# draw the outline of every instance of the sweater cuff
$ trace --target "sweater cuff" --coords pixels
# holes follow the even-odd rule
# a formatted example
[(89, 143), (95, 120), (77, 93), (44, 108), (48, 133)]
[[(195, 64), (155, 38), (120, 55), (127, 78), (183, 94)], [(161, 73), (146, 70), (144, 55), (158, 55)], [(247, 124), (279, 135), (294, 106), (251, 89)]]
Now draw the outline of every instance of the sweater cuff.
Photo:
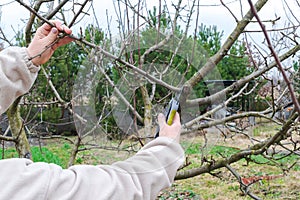
[(40, 70), (40, 66), (38, 66), (34, 65), (30, 58), (28, 54), (27, 49), (26, 47), (22, 47), (20, 53), (24, 59), (25, 62), (27, 67), (28, 67), (28, 70), (32, 73), (36, 73)]

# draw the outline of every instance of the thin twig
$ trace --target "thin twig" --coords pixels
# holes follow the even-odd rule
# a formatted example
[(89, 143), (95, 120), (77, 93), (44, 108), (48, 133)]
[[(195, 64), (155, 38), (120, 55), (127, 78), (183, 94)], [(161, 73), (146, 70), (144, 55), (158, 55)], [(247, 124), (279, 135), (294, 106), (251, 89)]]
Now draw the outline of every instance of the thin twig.
[(251, 10), (254, 16), (257, 20), (261, 28), (262, 29), (266, 40), (269, 48), (273, 56), (278, 67), (281, 72), (284, 79), (287, 85), (290, 92), (291, 98), (294, 104), (295, 108), (300, 115), (300, 106), (295, 94), (293, 86), (285, 72), (278, 56), (274, 49), (270, 39), (266, 30), (265, 26), (261, 21), (257, 13), (256, 9), (251, 0), (248, 0)]
[(225, 166), (236, 178), (240, 184), (240, 188), (244, 194), (246, 194), (252, 198), (256, 200), (260, 200), (262, 198), (257, 197), (257, 196), (250, 192), (249, 187), (249, 185), (245, 185), (242, 181), (241, 177), (236, 170), (235, 170), (228, 164), (225, 165)]
[(228, 6), (221, 0), (220, 0), (221, 4), (229, 11), (234, 18), (237, 23), (238, 21), (238, 19), (237, 18)]

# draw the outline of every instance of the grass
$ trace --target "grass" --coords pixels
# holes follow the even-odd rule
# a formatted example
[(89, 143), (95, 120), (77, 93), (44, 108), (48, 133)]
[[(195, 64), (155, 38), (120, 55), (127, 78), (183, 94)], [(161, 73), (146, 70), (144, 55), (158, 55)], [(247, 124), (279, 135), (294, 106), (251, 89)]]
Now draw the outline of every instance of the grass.
[[(249, 163), (246, 159), (243, 159), (230, 165), (243, 177), (248, 178), (254, 176), (264, 176), (275, 177), (279, 175), (279, 177), (269, 180), (262, 180), (250, 186), (251, 193), (252, 192), (263, 199), (269, 200), (278, 199), (300, 199), (300, 193), (298, 188), (299, 184), (300, 172), (299, 156), (294, 154), (288, 156), (279, 154), (273, 156), (277, 162), (273, 162), (266, 158), (260, 155), (254, 155), (248, 158), (253, 161)], [(169, 195), (170, 199), (203, 199), (208, 200), (212, 199), (233, 200), (237, 199), (248, 200), (252, 199), (248, 196), (244, 195), (236, 178), (226, 169), (220, 169), (213, 171), (220, 177), (216, 177), (209, 174), (204, 174), (188, 179), (176, 181), (170, 190), (168, 189), (162, 192), (161, 196), (166, 197)], [(217, 159), (223, 157), (227, 157), (238, 152), (242, 149), (246, 148), (252, 143), (246, 142), (247, 138), (241, 135), (238, 139), (232, 140), (231, 139), (221, 140), (215, 145), (203, 151), (203, 139), (197, 138), (193, 138), (192, 142), (184, 140), (182, 144), (186, 151), (185, 150), (189, 162), (191, 162), (187, 169), (201, 166), (201, 159), (203, 155), (209, 158)], [(252, 136), (255, 136), (260, 139), (274, 135), (280, 127), (273, 124), (267, 124), (265, 123), (252, 129)], [(173, 196), (184, 194), (186, 190), (190, 192), (195, 196), (189, 197), (172, 198), (170, 194)]]
[(269, 136), (273, 134), (274, 134), (274, 132), (278, 131), (281, 127), (280, 125), (272, 123), (261, 122), (258, 126), (254, 126), (252, 129), (252, 135), (256, 137), (259, 136), (267, 136), (265, 135)]
[[(69, 159), (70, 154), (70, 145), (66, 143), (58, 145), (56, 144), (58, 143), (52, 143), (54, 144), (50, 144), (45, 147), (32, 146), (31, 148), (32, 158), (34, 162), (42, 162), (53, 163), (58, 165), (64, 168), (66, 167)], [(4, 158), (14, 158), (18, 157), (18, 155), (16, 151), (13, 147), (9, 147), (5, 149), (4, 154)], [(0, 149), (0, 155), (2, 155), (1, 158), (3, 158), (3, 149)]]
[[(171, 193), (183, 194), (187, 190), (192, 192), (194, 196), (193, 198), (187, 197), (183, 199), (201, 199), (208, 200), (212, 199), (221, 200), (235, 200), (237, 199), (248, 200), (252, 199), (250, 197), (246, 196), (241, 192), (240, 187), (238, 183), (234, 177), (224, 169), (218, 170), (218, 171), (221, 178), (217, 178), (208, 174), (204, 174), (188, 179), (177, 181), (174, 184), (171, 189), (168, 189), (162, 192), (161, 196), (167, 196)], [(278, 199), (299, 199), (300, 195), (298, 187), (299, 186), (298, 181), (299, 183), (300, 172), (291, 170), (286, 176), (272, 180), (267, 181), (263, 180), (254, 184), (250, 187), (251, 191), (252, 192), (263, 199), (269, 200)], [(267, 166), (267, 167), (259, 165), (258, 166), (253, 164), (248, 166), (243, 166), (243, 163), (237, 163), (233, 165), (238, 172), (242, 175), (249, 176), (254, 175), (251, 172), (258, 175), (261, 173), (280, 173), (280, 170)], [(251, 170), (251, 168), (255, 168), (255, 170)], [(175, 198), (169, 198), (172, 199), (177, 199)]]

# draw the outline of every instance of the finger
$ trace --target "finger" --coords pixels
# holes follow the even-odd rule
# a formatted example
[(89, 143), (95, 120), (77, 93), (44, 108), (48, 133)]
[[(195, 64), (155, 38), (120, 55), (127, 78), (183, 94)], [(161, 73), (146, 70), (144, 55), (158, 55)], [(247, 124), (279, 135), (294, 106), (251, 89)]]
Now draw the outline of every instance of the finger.
[(49, 31), (51, 30), (52, 26), (51, 27), (48, 23), (44, 23), (39, 29)]
[(158, 118), (158, 123), (160, 128), (161, 128), (166, 125), (166, 121), (164, 120), (166, 120), (164, 115), (161, 113), (159, 113)]
[(46, 45), (49, 45), (53, 43), (57, 38), (59, 32), (58, 32), (57, 28), (53, 27), (49, 33), (49, 34), (43, 39), (49, 43)]
[(52, 47), (54, 50), (61, 46), (62, 46), (71, 42), (75, 40), (74, 39), (66, 36), (66, 37), (63, 38), (58, 40), (58, 42)]
[(174, 117), (173, 122), (175, 124), (180, 123), (180, 116), (178, 112), (177, 111)]
[(53, 21), (53, 23), (57, 29), (61, 32), (65, 32), (67, 34), (71, 34), (72, 32), (72, 30), (66, 26), (61, 23), (63, 22), (59, 21)]
[(37, 34), (44, 37), (47, 36), (50, 31), (51, 31), (52, 27), (53, 26), (48, 25), (50, 24), (44, 23), (42, 26), (37, 29)]
[(72, 30), (66, 26), (63, 25), (62, 27), (64, 32), (69, 35), (72, 33)]
[(61, 22), (59, 21), (50, 20), (49, 22), (52, 24), (46, 23), (45, 23), (39, 28), (44, 35), (47, 35), (52, 29), (54, 26), (57, 30), (61, 31), (65, 30), (64, 29)]
[(55, 20), (50, 22), (53, 23), (53, 24), (59, 31), (63, 31), (64, 30), (62, 24), (62, 22), (61, 21), (57, 21)]

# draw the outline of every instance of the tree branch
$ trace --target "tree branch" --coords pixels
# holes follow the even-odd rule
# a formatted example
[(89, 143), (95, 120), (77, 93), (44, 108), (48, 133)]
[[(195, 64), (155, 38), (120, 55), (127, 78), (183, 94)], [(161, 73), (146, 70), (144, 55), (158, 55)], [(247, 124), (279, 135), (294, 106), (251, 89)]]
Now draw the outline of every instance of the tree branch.
[(294, 104), (295, 108), (300, 115), (300, 106), (296, 96), (294, 90), (293, 86), (290, 81), (286, 74), (284, 69), (277, 54), (274, 49), (267, 32), (265, 27), (262, 23), (257, 13), (256, 9), (253, 4), (251, 0), (248, 0), (251, 10), (253, 13), (258, 22), (262, 29), (267, 42), (269, 48), (273, 56), (278, 67), (281, 72), (286, 83), (289, 89), (292, 100)]

